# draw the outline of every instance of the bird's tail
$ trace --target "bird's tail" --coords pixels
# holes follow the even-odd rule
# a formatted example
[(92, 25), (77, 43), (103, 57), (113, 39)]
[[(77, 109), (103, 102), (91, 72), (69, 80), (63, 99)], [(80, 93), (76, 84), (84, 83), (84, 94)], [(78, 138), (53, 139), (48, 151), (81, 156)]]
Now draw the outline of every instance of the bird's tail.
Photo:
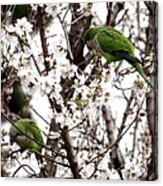
[(137, 58), (128, 54), (127, 52), (121, 51), (116, 52), (118, 51), (114, 52), (112, 52), (112, 54), (120, 59), (123, 59), (129, 62), (139, 73), (145, 81), (150, 87), (154, 89), (154, 86), (152, 84), (147, 78), (142, 67), (138, 64), (141, 64), (142, 66), (142, 62)]
[(110, 53), (120, 59), (123, 59), (127, 61), (131, 64), (134, 62), (136, 62), (142, 65), (142, 62), (137, 58), (128, 54), (128, 52), (122, 51), (115, 51), (117, 52), (112, 52)]
[(140, 61), (136, 58), (134, 59), (138, 61), (136, 63), (135, 60), (132, 64), (132, 65), (139, 73), (148, 85), (153, 89), (154, 89), (154, 86), (152, 84), (147, 78), (142, 67), (141, 68), (138, 62)]
[(139, 64), (143, 65), (142, 64), (142, 61), (141, 61), (137, 58), (133, 56), (128, 55), (124, 53), (123, 54), (123, 59), (127, 60), (139, 73), (145, 81), (150, 87), (154, 89), (154, 87), (150, 81), (148, 80), (143, 69)]

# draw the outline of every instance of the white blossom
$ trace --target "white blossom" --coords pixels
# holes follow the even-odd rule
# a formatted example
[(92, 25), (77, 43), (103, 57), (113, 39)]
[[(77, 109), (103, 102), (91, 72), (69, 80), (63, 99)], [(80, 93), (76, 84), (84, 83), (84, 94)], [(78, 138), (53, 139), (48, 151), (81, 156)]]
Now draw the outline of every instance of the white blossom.
[(56, 17), (56, 16), (58, 12), (57, 8), (57, 4), (47, 4), (47, 7), (45, 9), (46, 13), (48, 13), (48, 15), (55, 17)]
[(32, 28), (33, 27), (31, 23), (27, 21), (27, 19), (28, 18), (24, 17), (20, 19), (17, 19), (17, 22), (15, 24), (16, 32), (20, 37), (24, 36), (24, 33), (31, 33), (33, 31)]

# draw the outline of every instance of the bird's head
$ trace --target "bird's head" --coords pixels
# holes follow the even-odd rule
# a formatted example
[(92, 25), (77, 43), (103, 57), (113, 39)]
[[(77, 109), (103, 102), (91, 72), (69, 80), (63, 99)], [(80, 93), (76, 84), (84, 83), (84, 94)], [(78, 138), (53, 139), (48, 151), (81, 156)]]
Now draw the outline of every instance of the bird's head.
[(93, 48), (92, 44), (93, 46), (92, 42), (93, 44), (93, 40), (98, 31), (98, 28), (89, 28), (85, 33), (84, 38), (87, 45), (89, 49), (92, 49)]
[[(12, 125), (10, 129), (10, 134), (9, 132), (10, 138), (10, 143), (12, 146), (14, 142), (15, 143), (20, 147), (22, 152), (27, 149), (30, 149), (30, 144), (31, 146), (30, 139), (27, 138), (26, 135), (22, 134), (22, 133), (18, 127), (16, 129), (16, 127)], [(32, 137), (34, 136), (30, 136), (29, 134), (27, 134), (28, 136)]]
[(12, 125), (11, 126), (9, 134), (10, 138), (10, 142), (12, 145), (15, 141), (17, 144), (17, 139), (21, 137), (19, 136), (22, 136), (22, 134), (21, 130), (18, 126)]

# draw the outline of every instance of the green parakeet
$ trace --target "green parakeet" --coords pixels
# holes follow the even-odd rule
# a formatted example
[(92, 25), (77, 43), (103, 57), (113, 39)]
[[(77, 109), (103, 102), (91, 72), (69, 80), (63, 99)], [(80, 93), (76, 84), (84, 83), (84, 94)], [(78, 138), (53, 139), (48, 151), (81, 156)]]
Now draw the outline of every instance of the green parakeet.
[(43, 142), (43, 137), (41, 133), (41, 131), (34, 120), (26, 118), (25, 119), (21, 119), (16, 122), (14, 127), (12, 124), (10, 131), (10, 139), (11, 143), (14, 142), (16, 142), (20, 147), (22, 151), (27, 150), (27, 149), (32, 151), (35, 152), (40, 152), (42, 148)]
[(138, 64), (142, 64), (140, 60), (134, 56), (134, 47), (130, 41), (121, 33), (112, 27), (108, 26), (103, 26), (105, 27), (100, 27), (92, 28), (88, 29), (85, 34), (85, 41), (89, 49), (93, 49), (100, 53), (103, 57), (105, 57), (108, 63), (109, 63), (124, 59), (130, 63), (143, 78), (153, 89), (153, 86), (146, 77), (143, 68)]
[(23, 91), (21, 82), (18, 80), (16, 80), (13, 84), (13, 91), (11, 95), (11, 100), (9, 102), (9, 107), (10, 111), (21, 116), (23, 118), (31, 118), (32, 116), (30, 110), (28, 106), (29, 105), (29, 101), (27, 99), (27, 95), (25, 95), (24, 91)]
[[(14, 142), (15, 142), (20, 146), (21, 150), (22, 151), (29, 150), (33, 152), (34, 152), (39, 164), (43, 164), (42, 158), (40, 152), (41, 154), (42, 145), (44, 145), (43, 138), (41, 131), (34, 120), (26, 118), (25, 119), (21, 119), (16, 122), (15, 125), (12, 125), (10, 131), (10, 139), (11, 143)], [(41, 166), (39, 176), (42, 177), (46, 177), (46, 173), (44, 168), (42, 167)]]

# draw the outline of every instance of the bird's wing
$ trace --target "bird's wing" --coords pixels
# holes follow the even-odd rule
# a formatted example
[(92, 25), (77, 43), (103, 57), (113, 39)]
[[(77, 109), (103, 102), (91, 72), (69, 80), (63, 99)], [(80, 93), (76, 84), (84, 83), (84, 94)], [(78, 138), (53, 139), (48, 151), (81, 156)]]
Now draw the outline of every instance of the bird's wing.
[(121, 59), (125, 59), (127, 61), (131, 64), (137, 63), (142, 64), (142, 61), (141, 61), (137, 58), (133, 56), (128, 54), (127, 52), (123, 51), (118, 51), (114, 52), (113, 50), (112, 55), (113, 55)]
[(25, 127), (25, 132), (34, 139), (31, 144), (31, 149), (34, 149), (40, 151), (41, 147), (41, 144), (43, 144), (43, 138), (41, 132), (39, 128), (35, 122), (36, 121), (34, 121), (30, 119), (24, 119), (22, 123), (23, 127)]
[(107, 53), (112, 54), (112, 52), (123, 51), (132, 55), (134, 54), (134, 48), (133, 46), (127, 38), (126, 38), (119, 32), (114, 29), (106, 28), (102, 29), (97, 33), (97, 40), (100, 48), (103, 52)]
[(30, 131), (33, 135), (34, 139), (36, 139), (36, 141), (37, 141), (42, 144), (43, 144), (43, 138), (40, 130), (34, 121), (31, 120), (30, 125), (28, 126)]

